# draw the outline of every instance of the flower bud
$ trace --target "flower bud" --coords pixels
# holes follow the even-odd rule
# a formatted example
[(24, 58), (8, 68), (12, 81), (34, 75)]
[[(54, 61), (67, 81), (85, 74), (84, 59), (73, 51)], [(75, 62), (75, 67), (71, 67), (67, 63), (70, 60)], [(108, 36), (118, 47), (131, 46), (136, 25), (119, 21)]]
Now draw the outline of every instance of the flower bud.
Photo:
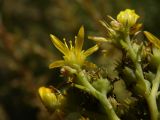
[(126, 27), (130, 27), (129, 28), (136, 24), (137, 21), (139, 17), (135, 12), (134, 10), (126, 9), (125, 11), (121, 11), (117, 16), (117, 20)]
[(110, 23), (113, 29), (116, 30), (120, 30), (121, 26), (121, 25), (118, 21), (114, 20), (112, 21), (110, 22), (112, 23)]
[(42, 102), (49, 111), (54, 111), (62, 106), (61, 105), (61, 104), (64, 97), (62, 95), (58, 95), (58, 92), (56, 95), (55, 91), (49, 88), (44, 87), (40, 87), (38, 91), (39, 92), (39, 96), (40, 96)]

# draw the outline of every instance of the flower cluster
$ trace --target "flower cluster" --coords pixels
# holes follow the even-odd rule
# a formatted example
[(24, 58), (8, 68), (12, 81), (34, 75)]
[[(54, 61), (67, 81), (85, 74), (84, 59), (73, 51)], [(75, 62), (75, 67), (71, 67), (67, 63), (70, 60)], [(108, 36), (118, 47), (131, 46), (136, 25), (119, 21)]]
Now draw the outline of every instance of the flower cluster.
[[(67, 95), (71, 92), (70, 89), (75, 88), (88, 94), (97, 100), (98, 100), (102, 108), (103, 112), (102, 113), (106, 116), (102, 119), (113, 120), (120, 120), (122, 115), (126, 120), (125, 115), (129, 116), (131, 110), (136, 109), (135, 112), (139, 111), (136, 105), (143, 100), (147, 103), (148, 107), (145, 108), (149, 110), (147, 114), (151, 120), (158, 120), (160, 114), (157, 102), (157, 99), (159, 95), (160, 75), (160, 40), (149, 32), (145, 31), (144, 30), (144, 34), (148, 40), (144, 42), (144, 40), (138, 40), (137, 34), (143, 34), (143, 32), (140, 32), (142, 24), (138, 23), (139, 15), (136, 14), (134, 10), (126, 9), (118, 14), (116, 19), (109, 16), (110, 22), (100, 21), (102, 25), (106, 28), (107, 32), (107, 37), (97, 37), (89, 36), (89, 38), (99, 43), (99, 46), (97, 44), (85, 51), (82, 49), (84, 41), (84, 27), (82, 26), (79, 31), (77, 36), (75, 38), (74, 44), (70, 40), (68, 45), (68, 43), (64, 38), (64, 42), (62, 42), (55, 36), (51, 34), (51, 39), (55, 47), (64, 55), (62, 60), (55, 61), (49, 65), (49, 69), (50, 68), (62, 67), (61, 71), (70, 73), (63, 77), (67, 77), (67, 85), (62, 88), (63, 90), (65, 89), (68, 94), (65, 96), (59, 93), (56, 88), (50, 88), (40, 87), (39, 92), (40, 98), (47, 109), (55, 111), (55, 110), (63, 108), (65, 99), (68, 97)], [(110, 43), (115, 47), (112, 49), (117, 49), (122, 53), (121, 58), (118, 62), (114, 60), (112, 62), (114, 63), (114, 67), (113, 71), (109, 71), (107, 66), (102, 67), (98, 66), (98, 68), (89, 70), (82, 66), (93, 64), (85, 60), (86, 58), (96, 51), (104, 42), (110, 45)], [(145, 112), (144, 114), (142, 110), (142, 115), (139, 119), (143, 119)], [(68, 106), (67, 110), (72, 107), (72, 102)], [(139, 113), (133, 113), (136, 115)], [(103, 60), (107, 63), (108, 61)], [(116, 74), (113, 74), (115, 72), (116, 70)], [(110, 72), (111, 74), (107, 74)]]

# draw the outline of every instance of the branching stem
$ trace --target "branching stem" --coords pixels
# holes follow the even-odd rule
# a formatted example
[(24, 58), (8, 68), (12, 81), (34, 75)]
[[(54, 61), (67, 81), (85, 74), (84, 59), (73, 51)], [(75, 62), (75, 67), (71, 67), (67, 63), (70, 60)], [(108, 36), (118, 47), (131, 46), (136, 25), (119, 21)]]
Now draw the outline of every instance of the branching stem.
[[(152, 120), (158, 120), (158, 116), (159, 114), (156, 101), (156, 97), (158, 93), (158, 90), (160, 82), (160, 66), (159, 64), (157, 71), (157, 73), (155, 78), (152, 82), (152, 86), (151, 90), (148, 90), (146, 85), (146, 90), (144, 91), (142, 95), (143, 95), (143, 96), (146, 100), (149, 108), (151, 119)], [(125, 40), (128, 46), (128, 49), (127, 50), (132, 61), (133, 61), (135, 68), (135, 72), (136, 70), (135, 74), (138, 80), (139, 81), (143, 81), (141, 82), (145, 83), (145, 81), (142, 68), (140, 63), (139, 62), (137, 58), (137, 54), (139, 54), (135, 52), (131, 44), (130, 38), (128, 33), (125, 37)]]
[(146, 97), (149, 107), (149, 108), (151, 115), (151, 119), (154, 120), (158, 120), (158, 116), (159, 114), (157, 106), (156, 99), (158, 92), (158, 90), (160, 82), (160, 66), (159, 64), (157, 71), (155, 79), (152, 81), (152, 88), (150, 94), (147, 96)]
[(96, 90), (89, 82), (86, 76), (84, 71), (81, 70), (80, 72), (76, 74), (78, 79), (78, 83), (81, 84), (77, 86), (77, 88), (81, 88), (80, 89), (85, 91), (92, 95), (97, 99), (98, 99), (101, 104), (102, 105), (104, 109), (106, 114), (108, 115), (106, 116), (110, 119), (108, 120), (120, 120), (120, 119), (116, 114), (111, 104), (107, 98), (106, 95), (103, 94)]

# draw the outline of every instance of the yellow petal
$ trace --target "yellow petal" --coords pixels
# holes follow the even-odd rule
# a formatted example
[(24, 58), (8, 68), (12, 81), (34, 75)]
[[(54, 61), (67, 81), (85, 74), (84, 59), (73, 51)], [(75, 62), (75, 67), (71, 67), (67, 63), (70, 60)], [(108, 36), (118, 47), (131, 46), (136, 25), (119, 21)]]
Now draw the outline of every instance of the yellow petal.
[(68, 46), (64, 46), (66, 45), (64, 44), (55, 36), (51, 34), (50, 36), (53, 43), (56, 48), (65, 55), (68, 54), (69, 50), (67, 47)]
[(63, 60), (60, 60), (53, 62), (49, 65), (49, 69), (60, 67), (65, 65), (65, 61)]
[(88, 36), (88, 39), (95, 40), (93, 41), (100, 42), (107, 42), (112, 41), (103, 37), (92, 36)]
[(160, 40), (152, 34), (150, 32), (144, 31), (145, 36), (149, 39), (148, 40), (158, 48), (160, 48)]
[(97, 46), (99, 45), (96, 45), (90, 48), (84, 52), (85, 57), (89, 56), (90, 55), (96, 51), (97, 51), (99, 47)]
[(80, 52), (82, 50), (84, 39), (84, 27), (82, 25), (78, 33), (77, 38), (75, 41), (75, 49), (78, 51), (76, 52)]

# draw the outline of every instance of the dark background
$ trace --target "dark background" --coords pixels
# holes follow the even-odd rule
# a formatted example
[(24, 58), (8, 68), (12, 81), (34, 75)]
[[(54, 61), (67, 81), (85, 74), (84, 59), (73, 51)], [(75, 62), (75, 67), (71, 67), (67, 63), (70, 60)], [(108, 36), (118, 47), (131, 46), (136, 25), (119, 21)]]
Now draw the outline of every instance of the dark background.
[[(99, 20), (107, 18), (107, 15), (110, 15), (115, 18), (118, 13), (122, 10), (127, 8), (134, 9), (136, 13), (140, 15), (140, 20), (143, 24), (143, 29), (147, 30), (160, 37), (160, 0), (0, 0), (0, 120), (48, 120), (50, 115), (49, 114), (41, 103), (37, 93), (37, 91), (40, 86), (55, 85), (62, 80), (59, 76), (59, 70), (48, 70), (48, 64), (57, 59), (60, 59), (61, 54), (54, 48), (48, 35), (52, 33), (62, 39), (64, 36), (68, 39), (73, 39), (81, 25), (84, 25), (85, 29), (87, 35), (105, 35), (105, 32), (100, 25)], [(92, 42), (86, 38), (85, 47), (89, 46)]]

